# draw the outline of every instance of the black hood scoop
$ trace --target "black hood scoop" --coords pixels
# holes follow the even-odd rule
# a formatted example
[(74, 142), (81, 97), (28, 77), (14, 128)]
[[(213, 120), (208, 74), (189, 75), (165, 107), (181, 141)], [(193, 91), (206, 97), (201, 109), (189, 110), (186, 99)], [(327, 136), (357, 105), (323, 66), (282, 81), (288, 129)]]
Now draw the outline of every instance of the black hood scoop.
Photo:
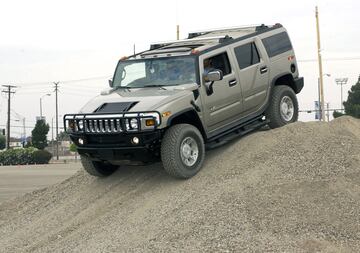
[(94, 111), (94, 113), (116, 113), (125, 112), (129, 111), (132, 107), (136, 105), (139, 102), (118, 102), (116, 103), (105, 103), (103, 104)]

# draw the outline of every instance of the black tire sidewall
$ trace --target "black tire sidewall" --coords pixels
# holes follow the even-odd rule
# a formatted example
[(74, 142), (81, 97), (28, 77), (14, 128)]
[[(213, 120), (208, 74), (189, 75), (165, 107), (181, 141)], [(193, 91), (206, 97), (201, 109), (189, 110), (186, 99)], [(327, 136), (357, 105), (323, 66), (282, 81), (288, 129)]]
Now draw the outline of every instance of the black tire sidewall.
[[(179, 124), (172, 126), (166, 131), (162, 141), (161, 148), (161, 157), (163, 164), (165, 170), (171, 175), (177, 178), (183, 179), (187, 179), (192, 177), (197, 174), (200, 170), (202, 166), (204, 160), (205, 154), (205, 147), (204, 143), (203, 138), (200, 132), (195, 126), (188, 124)], [(180, 149), (182, 143), (186, 137), (190, 137), (194, 139), (198, 146), (198, 157), (196, 162), (192, 166), (188, 166), (184, 164), (181, 158)]]
[(93, 165), (96, 169), (98, 173), (102, 174), (104, 176), (108, 176), (112, 174), (116, 171), (118, 167), (114, 165), (106, 164), (105, 164), (102, 162), (92, 161)]
[[(177, 161), (184, 171), (188, 171), (190, 175), (194, 173), (194, 171), (198, 172), (200, 168), (197, 168), (202, 161), (201, 161), (203, 156), (204, 156), (203, 144), (202, 140), (198, 134), (194, 131), (192, 129), (188, 128), (181, 133), (175, 147), (177, 151), (176, 155)], [(181, 144), (187, 136), (192, 138), (196, 141), (198, 148), (198, 157), (194, 165), (190, 166), (190, 167), (185, 164), (182, 160), (181, 155), (181, 149), (180, 151)]]
[(85, 156), (82, 155), (80, 156), (82, 165), (86, 172), (87, 172), (91, 175), (99, 177), (105, 177), (110, 175), (114, 173), (118, 168), (118, 166), (102, 163), (104, 162), (93, 161), (89, 158)]
[[(266, 112), (266, 116), (269, 121), (269, 125), (271, 128), (275, 128), (283, 126), (297, 121), (298, 119), (298, 103), (297, 98), (295, 92), (288, 86), (282, 85), (280, 86), (275, 86), (274, 88), (269, 107)], [(288, 121), (284, 120), (282, 116), (281, 117), (280, 106), (281, 101), (284, 96), (288, 96), (292, 101), (294, 108), (294, 113), (292, 118)]]
[[(297, 121), (298, 115), (298, 105), (295, 93), (289, 88), (288, 89), (284, 89), (281, 93), (281, 94), (277, 102), (278, 114), (279, 118), (283, 123), (285, 125)], [(280, 111), (280, 104), (283, 97), (286, 97), (284, 96), (288, 96), (292, 101), (294, 108), (294, 112), (292, 117), (291, 120), (287, 121), (284, 119), (283, 118)]]

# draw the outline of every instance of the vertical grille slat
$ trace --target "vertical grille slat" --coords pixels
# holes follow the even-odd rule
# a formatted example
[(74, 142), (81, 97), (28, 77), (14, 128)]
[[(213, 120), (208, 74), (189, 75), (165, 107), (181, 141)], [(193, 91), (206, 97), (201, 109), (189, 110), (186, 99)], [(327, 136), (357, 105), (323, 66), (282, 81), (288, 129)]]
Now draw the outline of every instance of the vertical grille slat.
[(94, 132), (94, 122), (91, 120), (89, 120), (89, 127), (91, 132)]
[(120, 119), (116, 119), (116, 128), (117, 132), (121, 132), (121, 126)]
[(94, 120), (95, 122), (95, 127), (96, 125), (95, 129), (96, 127), (96, 132), (100, 133), (101, 131), (100, 126), (99, 122), (100, 124), (99, 120)]
[(109, 120), (104, 120), (105, 132), (111, 132), (111, 130), (109, 126)]
[(110, 122), (110, 132), (115, 132), (116, 130), (115, 131), (114, 119), (111, 119)]

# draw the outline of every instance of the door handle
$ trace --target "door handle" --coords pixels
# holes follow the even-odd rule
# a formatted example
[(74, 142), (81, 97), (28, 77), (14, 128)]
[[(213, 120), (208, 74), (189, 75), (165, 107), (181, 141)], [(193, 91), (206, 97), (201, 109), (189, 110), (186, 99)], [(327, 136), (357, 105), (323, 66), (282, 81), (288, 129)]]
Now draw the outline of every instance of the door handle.
[(229, 86), (231, 87), (236, 85), (237, 84), (237, 80), (235, 79), (229, 81)]
[(267, 72), (268, 70), (267, 66), (264, 66), (260, 68), (260, 73), (263, 74)]

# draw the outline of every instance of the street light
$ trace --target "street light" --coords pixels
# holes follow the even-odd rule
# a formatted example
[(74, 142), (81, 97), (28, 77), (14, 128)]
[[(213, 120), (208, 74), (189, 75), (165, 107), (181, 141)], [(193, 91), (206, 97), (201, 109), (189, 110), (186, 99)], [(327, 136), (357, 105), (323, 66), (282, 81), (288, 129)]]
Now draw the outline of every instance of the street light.
[(46, 96), (51, 96), (51, 94), (47, 93), (49, 94), (46, 94), (41, 97), (40, 98), (40, 118), (42, 121), (42, 98)]
[(341, 111), (343, 111), (343, 85), (345, 85), (347, 83), (348, 79), (349, 78), (336, 78), (335, 81), (338, 85), (341, 85)]

